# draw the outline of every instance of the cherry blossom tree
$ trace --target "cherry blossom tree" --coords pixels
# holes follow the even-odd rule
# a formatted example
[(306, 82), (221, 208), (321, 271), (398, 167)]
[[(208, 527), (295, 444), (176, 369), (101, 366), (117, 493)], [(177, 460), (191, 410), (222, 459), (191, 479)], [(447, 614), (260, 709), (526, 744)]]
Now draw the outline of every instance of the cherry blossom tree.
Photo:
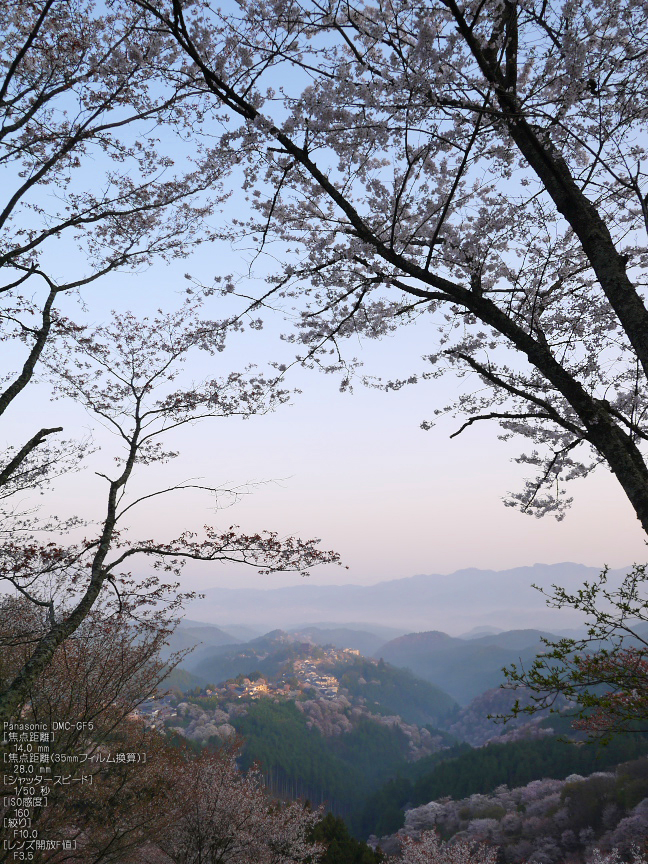
[[(587, 864), (619, 864), (623, 860), (616, 849), (607, 854), (595, 849)], [(636, 845), (632, 851), (632, 864), (645, 864), (646, 857)]]
[(27, 388), (40, 379), (61, 398), (81, 404), (99, 424), (114, 432), (123, 449), (97, 471), (103, 514), (93, 520), (61, 516), (54, 496), (35, 511), (35, 494), (55, 492), (56, 476), (86, 464), (87, 445), (60, 438), (61, 426), (44, 426), (22, 440), (12, 439), (0, 459), (0, 588), (31, 603), (41, 615), (38, 628), (26, 638), (22, 666), (1, 682), (0, 718), (15, 716), (62, 646), (99, 605), (104, 616), (128, 615), (161, 627), (155, 609), (176, 610), (181, 600), (155, 575), (136, 580), (126, 568), (136, 556), (149, 559), (152, 566), (176, 574), (187, 559), (238, 562), (272, 570), (304, 570), (312, 564), (337, 558), (308, 541), (206, 526), (201, 533), (183, 533), (176, 539), (126, 539), (131, 511), (159, 495), (181, 490), (226, 492), (209, 483), (190, 482), (137, 495), (131, 492), (134, 470), (175, 457), (161, 437), (200, 419), (237, 415), (245, 418), (272, 410), (288, 398), (275, 379), (249, 369), (195, 382), (177, 377), (190, 351), (217, 358), (224, 349), (227, 336), (244, 327), (240, 316), (215, 320), (203, 314), (201, 301), (191, 299), (179, 310), (144, 320), (128, 313), (117, 316), (112, 324), (89, 329), (71, 319), (74, 297), (80, 298), (81, 321), (89, 289), (114, 274), (185, 256), (197, 245), (218, 236), (211, 220), (226, 197), (220, 182), (242, 156), (237, 141), (214, 140), (208, 91), (172, 37), (146, 27), (146, 14), (134, 4), (110, 0), (99, 7), (83, 0), (9, 0), (0, 7), (0, 163), (2, 167), (0, 282), (0, 332), (7, 362), (0, 381), (0, 412), (9, 436)]
[[(166, 74), (178, 52), (168, 40), (145, 31), (137, 8), (109, 1), (100, 15), (91, 3), (55, 0), (7, 0), (0, 11), (0, 31), (3, 35), (0, 86), (0, 159), (3, 180), (0, 222), (3, 232), (3, 249), (0, 258), (0, 337), (10, 345), (18, 339), (23, 349), (10, 355), (16, 366), (3, 371), (0, 411), (3, 415), (33, 378), (42, 353), (57, 325), (57, 309), (62, 299), (117, 271), (140, 268), (154, 260), (185, 256), (198, 243), (214, 236), (207, 220), (224, 198), (219, 180), (230, 164), (222, 150), (211, 153), (200, 135), (200, 93), (186, 81)], [(0, 486), (33, 480), (43, 462), (44, 442), (59, 429), (42, 429), (17, 448), (0, 472)], [(191, 150), (182, 144), (191, 133)], [(68, 254), (75, 246), (82, 254)]]
[[(143, 607), (139, 623), (132, 614), (111, 615), (97, 605), (72, 635), (58, 646), (49, 664), (29, 690), (20, 721), (41, 724), (48, 730), (58, 728), (46, 750), (52, 776), (69, 766), (67, 759), (80, 760), (73, 768), (90, 780), (64, 787), (51, 782), (46, 806), (35, 806), (30, 813), (32, 827), (51, 841), (75, 841), (78, 850), (61, 853), (53, 842), (51, 849), (33, 858), (43, 864), (65, 860), (82, 862), (123, 861), (132, 848), (150, 841), (168, 821), (168, 809), (150, 807), (151, 801), (167, 783), (168, 746), (158, 734), (127, 718), (135, 708), (158, 691), (166, 675), (182, 659), (179, 653), (163, 663), (158, 654), (176, 623), (173, 611), (159, 609), (151, 615)], [(4, 684), (12, 680), (31, 655), (33, 643), (47, 628), (47, 612), (22, 597), (5, 596), (0, 603), (0, 681)], [(10, 799), (4, 798), (0, 811), (5, 827), (15, 812)], [(0, 861), (13, 861), (13, 852), (5, 848), (0, 854)], [(115, 761), (115, 752), (134, 754), (132, 760)], [(5, 748), (5, 760), (11, 758), (12, 747)], [(68, 723), (55, 727), (62, 719)]]
[[(517, 460), (531, 469), (525, 488), (511, 493), (505, 503), (531, 514), (562, 517), (570, 501), (565, 484), (605, 464), (619, 482), (643, 529), (648, 532), (647, 402), (648, 316), (646, 297), (648, 190), (645, 93), (648, 86), (648, 22), (639, 0), (559, 0), (431, 0), (423, 5), (401, 0), (373, 3), (368, 0), (241, 0), (224, 12), (201, 0), (133, 0), (149, 17), (150, 30), (170, 35), (192, 64), (188, 72), (212, 93), (214, 110), (240, 122), (238, 131), (227, 130), (245, 153), (249, 214), (231, 225), (231, 236), (245, 239), (255, 254), (282, 261), (256, 305), (283, 304), (298, 321), (292, 338), (301, 362), (341, 372), (346, 387), (356, 369), (343, 348), (346, 337), (379, 338), (409, 324), (430, 329), (430, 349), (420, 370), (381, 386), (393, 390), (454, 371), (469, 385), (454, 404), (439, 408), (421, 426), (429, 430), (436, 416), (449, 412), (463, 417), (455, 436), (488, 419), (499, 424), (503, 440), (519, 435), (529, 443)], [(643, 645), (618, 643), (611, 653), (579, 654), (561, 683), (583, 693), (582, 685), (605, 679), (613, 694), (605, 710), (586, 722), (622, 727), (633, 718), (646, 681)]]
[[(30, 688), (22, 719), (53, 729), (53, 722), (65, 718), (69, 724), (56, 732), (48, 753), (54, 773), (70, 757), (83, 759), (75, 769), (93, 782), (61, 787), (52, 783), (46, 806), (32, 809), (31, 826), (51, 841), (74, 841), (76, 848), (62, 851), (53, 845), (33, 859), (41, 864), (120, 862), (241, 862), (277, 864), (317, 859), (321, 846), (306, 839), (322, 813), (308, 809), (298, 802), (283, 804), (268, 797), (258, 770), (242, 774), (236, 765), (237, 745), (196, 754), (184, 746), (172, 747), (164, 736), (133, 717), (134, 709), (164, 688), (164, 678), (182, 658), (183, 651), (162, 662), (159, 652), (178, 620), (170, 610), (147, 612), (145, 601), (134, 601), (142, 618), (136, 622), (134, 613), (114, 615), (96, 605), (72, 635), (58, 646), (48, 666)], [(30, 640), (47, 626), (47, 613), (24, 598), (5, 598), (0, 604), (0, 680), (11, 679), (31, 654)], [(2, 819), (13, 814), (6, 798), (0, 809)], [(13, 851), (0, 850), (0, 861), (13, 860)]]
[(401, 861), (405, 864), (495, 864), (498, 857), (498, 849), (481, 844), (471, 843), (464, 840), (457, 840), (451, 843), (446, 843), (441, 840), (437, 832), (432, 830), (422, 832), (418, 840), (408, 836), (403, 837)]
[[(89, 328), (61, 320), (58, 339), (45, 351), (41, 361), (49, 371), (56, 394), (76, 400), (113, 432), (121, 446), (114, 458), (116, 465), (112, 473), (97, 472), (105, 487), (105, 512), (86, 539), (63, 546), (55, 541), (44, 543), (41, 535), (48, 529), (20, 516), (13, 519), (15, 530), (2, 546), (2, 577), (4, 584), (47, 613), (43, 630), (32, 640), (33, 651), (0, 698), (0, 710), (11, 715), (25, 700), (31, 686), (51, 661), (57, 648), (81, 625), (101, 598), (107, 611), (136, 614), (145, 602), (154, 609), (166, 599), (173, 609), (183, 598), (167, 599), (176, 585), (161, 584), (157, 576), (136, 580), (125, 568), (135, 556), (150, 559), (154, 567), (178, 575), (186, 560), (238, 562), (259, 567), (266, 573), (287, 569), (305, 573), (313, 563), (338, 561), (338, 555), (318, 549), (316, 540), (277, 537), (276, 533), (245, 534), (232, 527), (225, 532), (206, 525), (200, 534), (185, 532), (172, 541), (127, 539), (125, 531), (133, 509), (160, 495), (195, 489), (217, 494), (226, 490), (192, 482), (133, 496), (128, 488), (136, 467), (167, 461), (177, 455), (163, 446), (163, 438), (179, 427), (203, 419), (238, 415), (247, 418), (273, 409), (288, 398), (289, 393), (253, 370), (185, 385), (179, 377), (182, 363), (192, 351), (219, 354), (233, 324), (200, 318), (201, 302), (188, 300), (180, 311), (139, 320), (127, 314), (115, 315), (112, 324)], [(107, 605), (106, 593), (113, 600)]]
[(245, 164), (251, 214), (232, 225), (232, 235), (245, 236), (259, 255), (268, 250), (285, 261), (257, 305), (293, 301), (301, 360), (337, 370), (348, 365), (341, 346), (347, 336), (377, 338), (413, 321), (430, 330), (430, 351), (423, 369), (385, 386), (393, 389), (453, 370), (477, 383), (453, 405), (437, 409), (465, 415), (459, 433), (482, 419), (499, 422), (504, 439), (519, 434), (531, 443), (518, 460), (534, 470), (524, 490), (513, 493), (507, 502), (537, 516), (551, 511), (561, 518), (568, 501), (562, 482), (584, 476), (604, 462), (620, 483), (644, 530), (648, 532), (648, 469), (645, 462), (648, 329), (645, 286), (648, 215), (644, 93), (646, 89), (648, 29), (643, 4), (635, 0), (578, 3), (529, 0), (431, 0), (427, 3), (297, 0), (240, 1), (226, 13), (205, 2), (134, 0), (150, 17), (151, 31), (172, 35), (223, 116), (241, 119), (238, 132), (227, 131), (251, 157)]
[(238, 770), (233, 751), (222, 750), (217, 753), (204, 751), (196, 758), (188, 760), (174, 771), (174, 791), (175, 813), (169, 829), (158, 843), (173, 864), (253, 864), (290, 864), (294, 862), (317, 861), (324, 847), (309, 840), (308, 836), (322, 815), (320, 810), (312, 811), (299, 802), (284, 804), (270, 799), (263, 785), (261, 771), (252, 768), (244, 775)]

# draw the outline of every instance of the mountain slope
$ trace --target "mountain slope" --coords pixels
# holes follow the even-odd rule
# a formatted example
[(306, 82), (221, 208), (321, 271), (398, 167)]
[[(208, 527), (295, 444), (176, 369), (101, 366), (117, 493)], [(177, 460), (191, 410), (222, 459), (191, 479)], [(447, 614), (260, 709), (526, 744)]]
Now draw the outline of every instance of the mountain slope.
[(236, 644), (238, 640), (228, 632), (212, 624), (184, 619), (170, 636), (167, 644), (161, 651), (162, 658), (167, 659), (172, 653), (189, 649), (199, 650), (203, 648), (212, 648), (216, 646)]
[(438, 631), (410, 634), (391, 641), (380, 648), (379, 655), (393, 665), (409, 669), (416, 675), (434, 684), (448, 693), (461, 704), (465, 705), (480, 694), (501, 684), (505, 678), (501, 670), (503, 666), (521, 662), (528, 663), (542, 648), (541, 637), (552, 634), (536, 630), (515, 630), (468, 640), (454, 638)]

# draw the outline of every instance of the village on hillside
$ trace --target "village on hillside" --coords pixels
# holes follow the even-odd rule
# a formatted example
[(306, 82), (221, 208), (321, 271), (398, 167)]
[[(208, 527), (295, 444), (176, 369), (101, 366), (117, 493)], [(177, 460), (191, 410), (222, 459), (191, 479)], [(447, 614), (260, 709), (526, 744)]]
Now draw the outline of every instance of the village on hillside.
[[(339, 693), (339, 680), (327, 671), (335, 664), (343, 663), (360, 656), (359, 650), (347, 648), (340, 649), (329, 646), (312, 651), (312, 646), (306, 642), (302, 647), (303, 657), (288, 662), (274, 681), (259, 673), (250, 673), (249, 677), (241, 674), (217, 685), (211, 684), (203, 688), (196, 688), (190, 693), (193, 704), (209, 709), (221, 704), (236, 712), (236, 703), (267, 697), (292, 699), (334, 699)], [(174, 727), (173, 719), (183, 714), (181, 706), (187, 704), (174, 687), (156, 698), (148, 699), (129, 715), (130, 719), (141, 719), (151, 728)], [(264, 659), (264, 655), (260, 655), (258, 659)]]

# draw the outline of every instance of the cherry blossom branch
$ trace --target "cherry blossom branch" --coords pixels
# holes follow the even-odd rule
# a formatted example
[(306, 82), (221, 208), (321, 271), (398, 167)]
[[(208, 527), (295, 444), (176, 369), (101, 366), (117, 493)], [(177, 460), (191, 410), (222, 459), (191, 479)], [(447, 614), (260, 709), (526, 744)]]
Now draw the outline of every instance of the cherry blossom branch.
[(467, 428), (476, 422), (484, 420), (499, 419), (515, 420), (522, 419), (553, 419), (552, 415), (537, 412), (533, 413), (528, 412), (515, 414), (511, 413), (502, 413), (492, 412), (488, 414), (471, 417), (456, 431), (449, 436), (451, 438), (457, 437)]
[(0, 487), (5, 486), (18, 469), (32, 452), (37, 447), (44, 441), (46, 437), (52, 434), (63, 431), (63, 427), (43, 428), (32, 437), (29, 441), (25, 443), (15, 455), (0, 472)]

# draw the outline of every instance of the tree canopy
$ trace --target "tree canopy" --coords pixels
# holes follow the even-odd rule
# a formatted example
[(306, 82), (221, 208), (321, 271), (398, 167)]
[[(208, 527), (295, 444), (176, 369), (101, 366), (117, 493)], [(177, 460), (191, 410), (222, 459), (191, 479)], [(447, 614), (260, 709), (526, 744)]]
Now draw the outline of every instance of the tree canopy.
[(231, 225), (231, 234), (251, 238), (257, 255), (269, 250), (281, 261), (257, 307), (280, 300), (298, 316), (299, 359), (333, 370), (350, 366), (341, 344), (351, 334), (377, 338), (414, 321), (430, 329), (430, 352), (422, 369), (384, 386), (396, 388), (452, 370), (480, 382), (448, 409), (466, 416), (460, 431), (483, 418), (499, 421), (505, 438), (520, 434), (531, 443), (519, 459), (535, 470), (524, 489), (512, 493), (507, 502), (531, 513), (562, 515), (568, 499), (562, 484), (606, 463), (622, 487), (644, 529), (648, 532), (648, 470), (644, 457), (648, 345), (648, 311), (645, 300), (647, 224), (645, 112), (647, 24), (642, 4), (633, 0), (576, 3), (533, 0), (449, 0), (372, 2), (238, 2), (227, 14), (204, 2), (136, 0), (156, 30), (172, 36), (190, 64), (191, 80), (211, 94), (213, 110), (231, 123), (221, 142), (245, 154), (245, 180), (251, 211)]

